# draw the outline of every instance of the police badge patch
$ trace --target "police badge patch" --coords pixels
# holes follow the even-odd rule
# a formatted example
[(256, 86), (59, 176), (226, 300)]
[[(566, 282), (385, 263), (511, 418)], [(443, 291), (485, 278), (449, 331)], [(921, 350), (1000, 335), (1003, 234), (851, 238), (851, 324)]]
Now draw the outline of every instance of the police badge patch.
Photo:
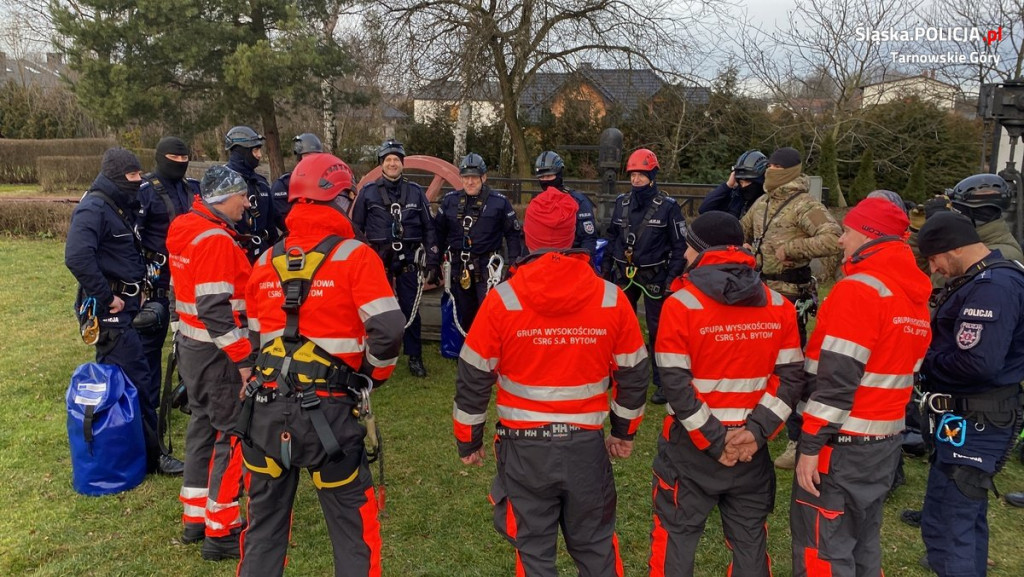
[(980, 341), (983, 328), (983, 324), (963, 322), (960, 328), (956, 335), (956, 339), (958, 347), (963, 350), (967, 350), (976, 346)]
[(595, 230), (594, 223), (591, 221), (586, 221), (588, 222), (584, 222), (584, 230), (586, 234), (594, 234)]

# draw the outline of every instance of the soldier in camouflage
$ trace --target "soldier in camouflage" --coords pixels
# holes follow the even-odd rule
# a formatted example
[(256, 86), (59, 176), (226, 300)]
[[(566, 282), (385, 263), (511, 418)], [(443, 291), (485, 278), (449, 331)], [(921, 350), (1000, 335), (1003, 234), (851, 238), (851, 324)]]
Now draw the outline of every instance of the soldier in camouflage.
[[(765, 194), (758, 198), (741, 220), (746, 240), (751, 244), (762, 279), (768, 287), (778, 292), (797, 305), (799, 333), (802, 347), (806, 344), (806, 320), (816, 311), (817, 294), (816, 283), (810, 270), (810, 261), (815, 258), (832, 258), (842, 253), (837, 240), (844, 231), (823, 205), (809, 195), (809, 178), (803, 174), (799, 151), (786, 147), (777, 150), (769, 157), (764, 186)], [(799, 415), (795, 411), (787, 422), (788, 443), (786, 451), (775, 460), (776, 467), (793, 470), (796, 460), (796, 442), (799, 436), (801, 424)]]

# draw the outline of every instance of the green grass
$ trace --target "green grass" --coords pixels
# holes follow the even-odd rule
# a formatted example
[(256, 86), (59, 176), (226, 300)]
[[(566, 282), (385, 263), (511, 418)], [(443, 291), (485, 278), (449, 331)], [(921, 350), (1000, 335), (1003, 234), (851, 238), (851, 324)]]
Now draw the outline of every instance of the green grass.
[[(234, 576), (234, 564), (203, 562), (197, 546), (183, 546), (174, 541), (180, 532), (179, 478), (151, 477), (133, 491), (109, 497), (83, 497), (70, 487), (70, 461), (65, 426), (64, 393), (73, 367), (92, 358), (92, 349), (80, 342), (71, 310), (75, 282), (62, 264), (62, 244), (56, 241), (0, 238), (0, 387), (4, 401), (0, 408), (0, 498), (8, 512), (0, 516), (0, 575), (191, 576)], [(512, 548), (493, 531), (486, 495), (495, 468), (491, 457), (484, 468), (463, 468), (456, 455), (450, 422), (455, 362), (440, 358), (433, 346), (425, 361), (432, 378), (417, 381), (400, 365), (393, 380), (373, 396), (386, 443), (387, 515), (383, 521), (384, 575), (407, 577), (513, 575)], [(650, 467), (663, 409), (651, 405), (632, 458), (614, 463), (619, 494), (618, 527), (627, 576), (645, 575), (650, 525)], [(886, 575), (915, 577), (927, 575), (916, 563), (924, 551), (917, 531), (897, 522), (900, 509), (920, 506), (927, 469), (922, 459), (907, 462), (908, 482), (887, 505), (882, 537)], [(305, 479), (299, 488), (287, 575), (331, 575), (331, 550), (312, 485)], [(992, 577), (1024, 576), (1024, 558), (1019, 551), (1024, 512), (992, 499), (990, 508)], [(791, 473), (780, 472), (776, 512), (769, 521), (770, 547), (776, 577), (790, 576), (788, 501)], [(722, 576), (728, 561), (718, 519), (713, 515), (698, 554), (697, 576)], [(1024, 468), (1016, 459), (996, 481), (1003, 491), (1024, 490)], [(182, 444), (184, 416), (179, 414), (173, 425), (178, 447)], [(559, 562), (561, 575), (573, 575), (571, 560), (562, 552)], [(777, 455), (784, 441), (776, 440), (772, 452)]]
[(0, 184), (0, 198), (5, 197), (29, 197), (42, 195), (40, 185), (31, 183), (29, 184)]

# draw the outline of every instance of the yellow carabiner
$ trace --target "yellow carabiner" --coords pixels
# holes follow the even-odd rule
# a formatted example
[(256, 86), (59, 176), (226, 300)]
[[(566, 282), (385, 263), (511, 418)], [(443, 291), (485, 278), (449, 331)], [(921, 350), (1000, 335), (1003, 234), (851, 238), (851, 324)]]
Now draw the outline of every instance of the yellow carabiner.
[(627, 266), (625, 269), (625, 275), (627, 279), (633, 279), (636, 273), (637, 267), (633, 266)]

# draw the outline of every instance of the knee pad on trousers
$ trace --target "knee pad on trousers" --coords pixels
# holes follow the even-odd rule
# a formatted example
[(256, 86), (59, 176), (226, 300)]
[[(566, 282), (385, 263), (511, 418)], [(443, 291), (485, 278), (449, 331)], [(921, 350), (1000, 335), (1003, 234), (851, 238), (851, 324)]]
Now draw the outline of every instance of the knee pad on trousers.
[(945, 472), (954, 482), (959, 490), (968, 498), (979, 501), (988, 499), (988, 490), (995, 490), (992, 475), (975, 467), (954, 465), (947, 468)]
[(315, 487), (319, 490), (327, 490), (345, 488), (358, 485), (364, 454), (362, 447), (353, 447), (346, 450), (342, 458), (336, 461), (326, 461), (323, 466), (312, 470), (312, 480)]
[(243, 464), (247, 470), (252, 474), (260, 474), (275, 479), (282, 475), (283, 469), (279, 463), (269, 456), (260, 448), (252, 444), (245, 442), (241, 442)]

